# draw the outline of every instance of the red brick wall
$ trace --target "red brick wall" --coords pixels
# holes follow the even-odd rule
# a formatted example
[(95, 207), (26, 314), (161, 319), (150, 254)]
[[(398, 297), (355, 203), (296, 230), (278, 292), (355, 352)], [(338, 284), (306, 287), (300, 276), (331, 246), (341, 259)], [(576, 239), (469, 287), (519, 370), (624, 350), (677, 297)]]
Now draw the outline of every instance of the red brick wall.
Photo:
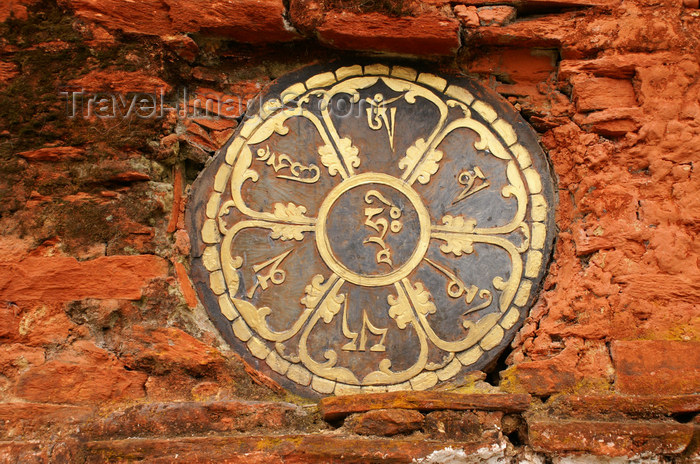
[[(287, 456), (288, 448), (308, 447), (307, 461), (329, 461), (357, 450), (356, 433), (378, 417), (354, 417), (332, 441), (318, 434), (330, 427), (315, 414), (283, 401), (304, 404), (249, 367), (219, 337), (196, 298), (187, 277), (189, 245), (182, 218), (189, 186), (208, 159), (235, 131), (236, 119), (67, 117), (65, 91), (123, 93), (161, 91), (172, 97), (185, 88), (201, 96), (242, 98), (225, 116), (237, 116), (260, 88), (292, 68), (366, 52), (409, 55), (442, 72), (469, 74), (503, 94), (538, 131), (558, 178), (557, 247), (541, 297), (515, 340), (499, 385), (489, 386), (475, 374), (471, 391), (528, 393), (533, 405), (524, 415), (424, 416), (423, 422), (487, 428), (511, 423), (511, 453), (527, 453), (526, 444), (545, 454), (580, 452), (608, 455), (676, 454), (691, 460), (699, 438), (691, 439), (700, 390), (700, 73), (700, 11), (696, 0), (409, 1), (289, 0), (186, 1), (182, 0), (4, 0), (0, 6), (0, 253), (0, 462), (96, 462), (137, 452), (117, 439), (133, 436), (161, 437), (218, 434), (216, 438), (191, 438), (191, 448), (150, 440), (139, 445), (144, 457), (167, 452), (205, 461), (225, 455), (186, 454), (216, 445), (241, 462), (248, 448), (269, 450), (258, 458)], [(401, 437), (392, 440), (397, 463), (433, 451)], [(379, 415), (379, 423), (417, 421), (415, 414)], [(265, 436), (283, 432), (289, 441), (270, 444)], [(542, 400), (559, 413), (541, 416)], [(255, 408), (238, 400), (265, 400)], [(452, 433), (447, 439), (471, 437)]]

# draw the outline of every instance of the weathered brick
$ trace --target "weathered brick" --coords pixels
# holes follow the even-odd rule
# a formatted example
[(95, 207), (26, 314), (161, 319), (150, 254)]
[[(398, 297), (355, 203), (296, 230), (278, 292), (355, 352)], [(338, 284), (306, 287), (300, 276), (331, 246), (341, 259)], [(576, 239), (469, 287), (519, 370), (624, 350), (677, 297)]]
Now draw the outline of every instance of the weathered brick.
[(43, 349), (19, 344), (4, 344), (0, 346), (0, 374), (10, 377), (17, 372), (31, 366), (43, 364), (45, 357), (45, 353)]
[(633, 78), (637, 67), (641, 67), (648, 66), (650, 62), (667, 59), (670, 57), (663, 53), (652, 56), (647, 54), (639, 53), (630, 53), (603, 57), (587, 60), (562, 60), (559, 64), (559, 68), (558, 79), (563, 81), (570, 80), (576, 76), (581, 75), (592, 75), (596, 77), (606, 77), (618, 79), (629, 79)]
[(695, 432), (690, 444), (686, 449), (682, 456), (677, 459), (677, 464), (695, 464), (700, 461), (700, 415), (697, 415), (691, 422), (694, 427)]
[(691, 394), (700, 392), (700, 342), (691, 342), (656, 340), (633, 340), (631, 341), (614, 341), (611, 346), (612, 356), (616, 374), (615, 385), (616, 389), (622, 393), (655, 395), (664, 394)]
[(109, 256), (81, 262), (69, 257), (30, 257), (18, 262), (0, 262), (0, 300), (15, 301), (32, 301), (36, 300), (45, 302), (70, 301), (88, 298), (110, 298), (135, 300), (141, 298), (143, 289), (150, 279), (166, 276), (168, 269), (167, 262), (161, 258), (151, 255), (135, 256)]
[(419, 391), (413, 392), (401, 391), (399, 392), (375, 393), (322, 398), (319, 404), (320, 411), (325, 420), (337, 420), (350, 414), (381, 409), (410, 409), (428, 411), (443, 409), (466, 410), (498, 410), (506, 412), (519, 412), (527, 409), (532, 398), (526, 394), (464, 394), (434, 391)]
[(65, 0), (64, 3), (71, 8), (76, 16), (84, 20), (97, 23), (111, 30), (120, 30), (127, 33), (143, 33), (168, 35), (174, 32), (167, 9), (161, 0), (145, 0), (125, 7), (125, 2), (121, 0), (104, 1), (100, 0)]
[(31, 5), (38, 2), (38, 0), (12, 0), (14, 1), (3, 2), (0, 5), (0, 22), (3, 22), (11, 17), (20, 20), (26, 20), (28, 16), (27, 6)]
[(683, 452), (690, 442), (693, 435), (693, 426), (672, 421), (605, 421), (565, 420), (532, 418), (528, 420), (529, 440), (530, 444), (536, 451), (549, 452), (586, 452), (598, 455), (617, 456), (632, 456), (644, 453), (669, 454), (677, 454)]
[(573, 15), (562, 15), (550, 16), (524, 21), (519, 21), (503, 26), (483, 26), (469, 30), (469, 39), (475, 43), (486, 45), (511, 45), (515, 43), (520, 47), (560, 47), (565, 40), (566, 32), (573, 23)]
[(480, 23), (479, 17), (477, 13), (477, 8), (474, 6), (468, 6), (460, 4), (454, 7), (454, 13), (459, 19), (462, 25), (466, 27), (478, 27)]
[(86, 464), (147, 460), (157, 455), (162, 462), (172, 462), (176, 459), (186, 462), (218, 462), (230, 464), (258, 464), (284, 462), (300, 464), (308, 463), (341, 464), (364, 464), (378, 462), (392, 464), (409, 463), (448, 447), (465, 455), (473, 454), (478, 450), (488, 450), (494, 443), (486, 441), (479, 443), (468, 443), (409, 439), (355, 438), (329, 434), (309, 435), (250, 436), (200, 437), (168, 439), (138, 439), (95, 441), (86, 443)]
[(78, 88), (87, 92), (95, 92), (108, 91), (126, 93), (134, 92), (151, 93), (158, 94), (161, 90), (165, 93), (171, 92), (172, 86), (156, 76), (140, 71), (100, 70), (94, 70), (79, 78), (69, 81), (67, 86)]
[[(552, 54), (527, 48), (509, 48), (502, 50), (495, 50), (487, 56), (476, 57), (470, 64), (470, 71), (486, 75), (493, 74), (505, 77), (504, 78), (517, 84), (529, 83), (534, 86), (548, 79), (556, 70), (556, 57)], [(536, 87), (532, 92), (537, 92)]]
[(532, 362), (525, 362), (512, 367), (505, 371), (506, 374), (505, 379), (502, 383), (504, 387), (510, 390), (521, 391), (523, 390), (534, 395), (549, 395), (566, 389), (575, 385), (576, 381), (576, 373), (570, 368), (554, 359), (546, 359)]
[(511, 22), (515, 19), (516, 13), (515, 7), (498, 5), (499, 6), (488, 6), (479, 8), (477, 12), (481, 26), (490, 26), (492, 25), (501, 26)]
[(452, 55), (459, 47), (459, 20), (435, 13), (427, 13), (416, 16), (390, 17), (380, 13), (370, 13), (360, 14), (344, 11), (331, 11), (326, 14), (323, 21), (317, 28), (317, 34), (322, 42), (336, 48), (388, 52), (419, 56), (442, 55)]
[[(623, 274), (615, 276), (614, 281), (623, 285), (627, 294), (637, 299), (651, 298), (649, 299), (672, 298), (677, 303), (683, 302), (696, 303), (700, 297), (700, 271), (689, 270), (685, 275), (676, 275), (671, 278), (668, 274), (660, 272), (651, 272)], [(659, 341), (659, 347), (665, 344), (668, 350), (673, 346), (682, 347), (681, 351), (690, 349), (692, 345), (682, 345), (686, 342), (667, 341), (669, 342)], [(692, 366), (698, 366), (695, 356), (690, 358), (694, 360)], [(648, 344), (647, 348), (654, 350), (653, 344)], [(645, 346), (640, 343), (640, 347)], [(660, 231), (659, 235), (664, 234)]]
[(565, 343), (563, 348), (551, 357), (539, 356), (541, 359), (519, 363), (509, 368), (501, 373), (501, 385), (509, 391), (524, 391), (539, 396), (550, 395), (573, 387), (579, 382), (592, 382), (607, 383), (611, 381), (612, 366), (609, 355), (608, 349), (603, 342), (595, 340), (585, 340), (571, 338)]
[(22, 374), (15, 387), (14, 393), (17, 397), (36, 402), (79, 404), (94, 404), (101, 401), (110, 401), (140, 398), (144, 396), (144, 384), (147, 376), (142, 373), (128, 370), (112, 355), (87, 341), (75, 342), (70, 350), (64, 352), (55, 358), (39, 366), (33, 367)]
[(599, 78), (580, 76), (573, 79), (574, 91), (574, 99), (576, 103), (576, 107), (579, 112), (585, 112), (610, 108), (631, 107), (637, 106), (636, 95), (631, 81), (626, 79), (616, 79), (604, 77)]
[(48, 464), (50, 455), (49, 451), (46, 449), (46, 445), (40, 441), (0, 441), (0, 463), (14, 464), (18, 463), (27, 464)]
[(19, 343), (29, 346), (42, 346), (63, 343), (77, 327), (67, 316), (62, 303), (55, 303), (51, 304), (39, 302), (29, 302), (15, 305), (0, 306), (0, 340), (7, 344)]
[[(643, 118), (643, 112), (641, 108), (612, 108), (585, 114), (577, 114), (574, 118), (575, 122), (585, 127), (590, 127), (590, 131), (609, 137), (618, 137), (637, 130), (641, 126)], [(587, 253), (583, 250), (582, 253)]]
[(135, 3), (124, 0), (62, 0), (74, 10), (75, 15), (85, 20), (96, 23), (110, 30), (120, 30), (128, 33), (169, 36), (181, 33), (201, 33), (220, 36), (243, 42), (260, 43), (285, 41), (295, 38), (295, 34), (286, 27), (283, 19), (284, 5), (281, 0), (245, 0), (210, 2), (202, 0), (189, 1), (175, 0), (147, 0)]
[(124, 363), (132, 369), (141, 369), (152, 375), (161, 375), (173, 372), (184, 372), (197, 376), (214, 375), (225, 366), (226, 360), (220, 352), (193, 337), (180, 329), (174, 327), (150, 328), (137, 325), (125, 334), (125, 340), (119, 345), (119, 354)]
[(599, 395), (563, 395), (555, 398), (551, 405), (556, 409), (571, 415), (610, 414), (621, 413), (639, 417), (649, 417), (653, 416), (700, 412), (700, 394), (678, 395), (631, 395), (601, 394)]
[(192, 308), (196, 307), (198, 301), (194, 290), (187, 274), (187, 271), (182, 263), (178, 262), (174, 262), (174, 265), (179, 284), (180, 284), (180, 289), (186, 302), (188, 307)]
[(73, 433), (80, 424), (91, 416), (95, 410), (91, 407), (86, 407), (66, 405), (57, 405), (38, 403), (13, 403), (0, 403), (0, 439), (13, 439), (20, 438), (24, 440), (35, 438), (40, 438), (46, 434), (55, 435), (59, 433)]
[(96, 439), (112, 439), (132, 437), (202, 435), (213, 433), (244, 432), (266, 429), (276, 433), (292, 424), (295, 416), (304, 414), (299, 408), (288, 403), (229, 401), (202, 403), (190, 402), (152, 403), (133, 406), (121, 411), (115, 412), (82, 429), (81, 436)]
[(50, 162), (67, 161), (83, 159), (85, 150), (77, 147), (48, 147), (35, 150), (26, 151), (18, 153), (19, 156), (29, 161), (45, 161)]
[(439, 410), (428, 413), (425, 419), (424, 432), (433, 439), (452, 440), (471, 442), (479, 442), (485, 439), (494, 440), (498, 439), (503, 413), (499, 412), (469, 411)]
[(382, 409), (367, 412), (347, 419), (345, 424), (350, 431), (362, 435), (367, 435), (390, 436), (398, 434), (407, 433), (420, 429), (423, 423), (424, 417), (420, 412), (414, 410), (402, 409)]
[(199, 32), (199, 33), (225, 37), (233, 40), (250, 43), (260, 43), (281, 42), (295, 39), (297, 35), (284, 22), (285, 7), (282, 0), (241, 0), (212, 2), (208, 0), (185, 1), (181, 0), (166, 0), (169, 15), (172, 20), (172, 25), (178, 32), (187, 33)]

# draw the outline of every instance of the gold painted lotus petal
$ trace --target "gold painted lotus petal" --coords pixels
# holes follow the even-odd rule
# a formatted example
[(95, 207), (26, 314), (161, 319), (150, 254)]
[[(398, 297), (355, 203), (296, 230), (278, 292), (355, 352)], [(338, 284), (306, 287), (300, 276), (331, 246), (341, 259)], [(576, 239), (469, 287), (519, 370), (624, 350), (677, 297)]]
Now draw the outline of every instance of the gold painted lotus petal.
[(251, 363), (296, 392), (307, 396), (432, 388), (459, 376), (462, 372), (488, 367), (506, 349), (534, 302), (551, 253), (553, 239), (554, 183), (536, 134), (504, 99), (474, 81), (386, 64), (344, 64), (309, 67), (280, 78), (260, 96), (261, 105), (252, 105), (243, 124), (195, 183), (186, 215), (193, 248), (191, 274), (202, 302), (225, 339)]

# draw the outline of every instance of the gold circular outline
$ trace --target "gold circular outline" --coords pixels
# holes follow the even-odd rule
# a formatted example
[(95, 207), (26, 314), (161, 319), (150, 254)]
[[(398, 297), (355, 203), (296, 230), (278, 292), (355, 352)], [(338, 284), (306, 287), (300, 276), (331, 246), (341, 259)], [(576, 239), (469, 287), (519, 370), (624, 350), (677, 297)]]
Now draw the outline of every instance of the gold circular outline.
[[(300, 95), (305, 87), (310, 92), (338, 82), (365, 76), (390, 78), (421, 86), (437, 93), (443, 101), (449, 97), (461, 102), (481, 116), (488, 132), (503, 139), (505, 149), (515, 163), (528, 190), (528, 207), (525, 221), (531, 228), (535, 224), (545, 225), (555, 207), (545, 201), (544, 193), (540, 192), (539, 179), (551, 178), (545, 171), (541, 172), (532, 166), (531, 157), (536, 155), (519, 143), (519, 139), (512, 122), (500, 118), (501, 111), (495, 112), (488, 102), (476, 98), (467, 90), (457, 84), (450, 84), (440, 77), (400, 66), (387, 66), (380, 64), (356, 65), (337, 68), (332, 73), (316, 74), (305, 81), (298, 81), (283, 91), (281, 95)], [(451, 364), (436, 371), (425, 370), (403, 383), (377, 386), (350, 385), (310, 373), (303, 363), (293, 362), (291, 367), (282, 360), (273, 349), (265, 359), (268, 366), (276, 373), (297, 384), (321, 394), (340, 394), (393, 390), (397, 389), (422, 390), (429, 388), (439, 381), (443, 382), (453, 377), (460, 371)], [(220, 250), (221, 233), (216, 224), (217, 214), (212, 210), (221, 206), (225, 179), (230, 180), (241, 149), (261, 124), (273, 113), (262, 109), (237, 129), (238, 134), (226, 150), (225, 164), (220, 167), (216, 174), (213, 190), (206, 205), (207, 218), (201, 229), (205, 244)], [(473, 346), (456, 354), (456, 360), (463, 366), (472, 366), (494, 347), (494, 339), (503, 337), (503, 330), (495, 337), (497, 325), (507, 331), (516, 323), (532, 293), (533, 276), (526, 278), (522, 276), (516, 297), (520, 302), (512, 301), (507, 310), (501, 311), (502, 317), (482, 339), (490, 338), (486, 346), (478, 342)], [(251, 343), (259, 344), (261, 339), (268, 347), (270, 341), (262, 337), (241, 318), (235, 308), (236, 297), (228, 295), (228, 299), (233, 305), (226, 316), (233, 323), (234, 337), (248, 347), (248, 354), (260, 359), (264, 356), (261, 351), (254, 352)], [(528, 251), (527, 266), (532, 256), (536, 275), (544, 264), (542, 253), (548, 243), (552, 244), (551, 232), (543, 228), (540, 232), (542, 245)], [(212, 260), (211, 264), (209, 286), (215, 295), (219, 295), (219, 307), (223, 315), (221, 287), (224, 283), (220, 262)], [(525, 176), (525, 170), (534, 170), (535, 176)], [(284, 103), (290, 102), (283, 98)]]
[[(390, 285), (405, 277), (416, 268), (425, 255), (429, 246), (431, 229), (431, 223), (429, 213), (418, 194), (409, 184), (402, 180), (384, 173), (371, 172), (356, 175), (342, 182), (331, 190), (321, 205), (317, 216), (316, 231), (315, 235), (318, 251), (326, 265), (341, 278), (351, 283), (363, 286), (381, 286)], [(420, 232), (418, 243), (413, 253), (407, 262), (399, 268), (387, 274), (375, 276), (360, 275), (350, 270), (333, 256), (330, 246), (330, 242), (326, 232), (326, 221), (331, 207), (340, 196), (351, 189), (359, 185), (377, 184), (389, 186), (397, 190), (406, 196), (414, 207), (418, 215), (419, 220)]]

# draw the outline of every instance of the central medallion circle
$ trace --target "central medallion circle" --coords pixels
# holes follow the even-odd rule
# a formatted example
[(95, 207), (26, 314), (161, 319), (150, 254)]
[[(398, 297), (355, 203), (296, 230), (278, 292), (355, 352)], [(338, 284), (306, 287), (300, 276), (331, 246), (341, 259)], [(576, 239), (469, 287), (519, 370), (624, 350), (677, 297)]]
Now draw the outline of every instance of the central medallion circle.
[(404, 181), (390, 175), (379, 173), (366, 173), (351, 177), (332, 189), (321, 205), (317, 219), (316, 242), (321, 257), (331, 270), (346, 281), (363, 286), (380, 286), (389, 285), (405, 277), (415, 269), (423, 258), (428, 248), (430, 235), (430, 216), (418, 193)]

